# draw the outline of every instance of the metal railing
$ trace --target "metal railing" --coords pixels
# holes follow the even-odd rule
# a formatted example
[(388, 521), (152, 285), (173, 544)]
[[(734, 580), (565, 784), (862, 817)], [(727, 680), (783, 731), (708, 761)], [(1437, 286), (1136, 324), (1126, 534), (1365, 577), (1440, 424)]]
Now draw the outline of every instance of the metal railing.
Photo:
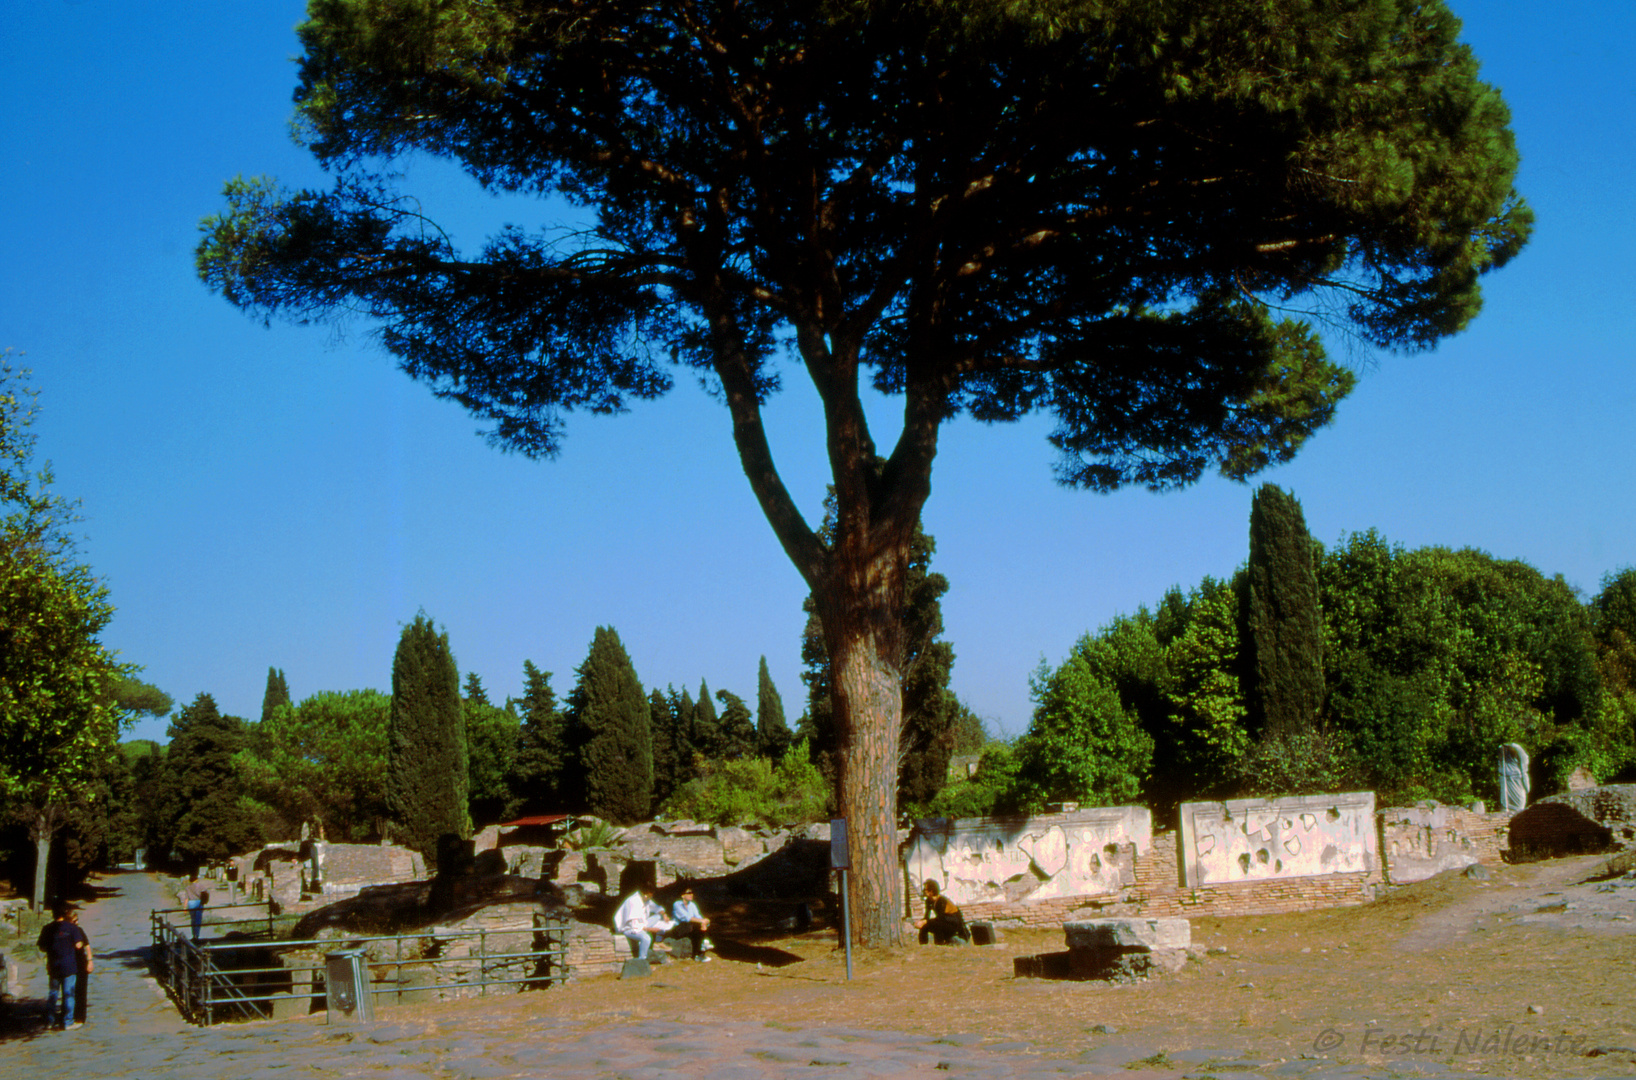
[(152, 968), (186, 1019), (208, 1026), (224, 1019), (258, 1019), (305, 1014), (326, 998), (324, 953), (345, 949), (365, 949), (374, 1000), (412, 1001), (448, 996), (488, 995), (490, 987), (544, 988), (567, 981), (567, 923), (537, 920), (535, 924), (454, 931), (440, 928), (395, 935), (348, 935), (339, 938), (295, 940), (274, 938), (275, 920), (268, 905), (234, 905), (240, 907), (267, 907), (267, 914), (245, 919), (211, 919), (198, 942), (192, 940), (187, 909), (163, 909), (151, 911)]

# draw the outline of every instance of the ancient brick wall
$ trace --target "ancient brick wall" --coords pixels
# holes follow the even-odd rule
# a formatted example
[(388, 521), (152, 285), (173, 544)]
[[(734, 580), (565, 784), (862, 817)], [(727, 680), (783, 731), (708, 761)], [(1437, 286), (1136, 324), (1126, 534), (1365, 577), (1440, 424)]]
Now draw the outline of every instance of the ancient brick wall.
[(1174, 829), (1153, 833), (1149, 850), (1134, 858), (1134, 883), (1117, 894), (1055, 898), (1032, 902), (967, 904), (962, 908), (968, 920), (986, 920), (1001, 926), (1054, 926), (1069, 921), (1116, 917), (1193, 917), (1271, 914), (1365, 903), (1373, 898), (1379, 875), (1368, 871), (1246, 881), (1191, 889), (1181, 883), (1177, 853), (1178, 837)]
[(1415, 806), (1382, 808), (1377, 814), (1380, 852), (1389, 884), (1404, 884), (1424, 879), (1442, 871), (1476, 863), (1499, 864), (1510, 845), (1512, 812), (1485, 812), (1461, 807), (1425, 804)]

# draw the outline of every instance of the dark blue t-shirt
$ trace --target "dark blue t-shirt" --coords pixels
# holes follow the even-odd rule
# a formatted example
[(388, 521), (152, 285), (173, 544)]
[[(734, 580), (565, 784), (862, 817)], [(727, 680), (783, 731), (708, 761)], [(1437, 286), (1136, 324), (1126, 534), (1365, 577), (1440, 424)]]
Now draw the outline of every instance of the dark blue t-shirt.
[(79, 971), (76, 945), (88, 945), (88, 938), (80, 927), (66, 920), (55, 920), (42, 929), (37, 944), (48, 956), (48, 975), (53, 978), (63, 978)]

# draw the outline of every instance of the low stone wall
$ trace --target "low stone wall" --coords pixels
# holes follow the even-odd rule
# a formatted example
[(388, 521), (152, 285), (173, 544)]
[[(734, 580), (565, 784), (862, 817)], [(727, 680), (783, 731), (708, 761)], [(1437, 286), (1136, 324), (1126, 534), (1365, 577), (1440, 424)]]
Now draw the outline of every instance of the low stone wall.
[(1444, 871), (1478, 863), (1499, 864), (1510, 845), (1512, 812), (1487, 812), (1476, 809), (1428, 803), (1409, 807), (1388, 807), (1378, 811), (1379, 845), (1387, 882), (1396, 886), (1426, 879)]
[(910, 899), (919, 895), (919, 883), (932, 879), (957, 905), (1044, 903), (1070, 898), (1082, 904), (1087, 896), (1114, 896), (1134, 883), (1134, 862), (1151, 844), (1151, 816), (1145, 807), (1123, 806), (1031, 816), (960, 819), (936, 818), (917, 821), (903, 857)]

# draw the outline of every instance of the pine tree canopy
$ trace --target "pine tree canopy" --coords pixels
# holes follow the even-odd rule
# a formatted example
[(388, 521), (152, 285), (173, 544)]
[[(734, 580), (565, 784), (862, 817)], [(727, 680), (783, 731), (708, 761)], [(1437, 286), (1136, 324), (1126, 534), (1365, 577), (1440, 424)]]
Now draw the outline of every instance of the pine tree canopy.
[[(1379, 345), (1421, 347), (1464, 326), (1479, 307), (1478, 275), (1507, 261), (1524, 243), (1531, 218), (1510, 187), (1517, 162), (1505, 106), (1457, 35), (1460, 24), (1441, 2), (1321, 0), (888, 5), (794, 1), (683, 5), (315, 0), (303, 25), (296, 120), (305, 145), (337, 176), (333, 190), (286, 192), (265, 181), (234, 181), (227, 212), (207, 221), (199, 253), (202, 276), (238, 306), (300, 317), (355, 306), (385, 321), (387, 343), (411, 373), (495, 422), (494, 438), (531, 454), (556, 452), (564, 409), (612, 411), (669, 389), (665, 357), (715, 373), (742, 424), (780, 381), (773, 364), (789, 325), (815, 378), (837, 378), (861, 360), (888, 391), (935, 386), (938, 417), (966, 409), (987, 420), (1052, 409), (1066, 479), (1091, 486), (1185, 483), (1213, 461), (1236, 477), (1291, 455), (1352, 384), (1302, 323), (1273, 316), (1309, 302)], [(598, 225), (575, 241), (508, 229), (477, 254), (459, 254), (374, 163), (416, 151), (449, 158), (495, 190), (562, 194), (595, 210)]]

